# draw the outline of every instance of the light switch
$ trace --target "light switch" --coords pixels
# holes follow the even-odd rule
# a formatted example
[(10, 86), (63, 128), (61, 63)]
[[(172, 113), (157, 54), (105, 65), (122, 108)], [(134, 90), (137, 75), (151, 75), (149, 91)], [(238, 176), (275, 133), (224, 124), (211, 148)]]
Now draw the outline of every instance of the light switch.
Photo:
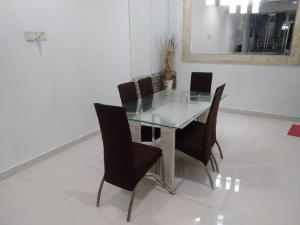
[(46, 36), (45, 32), (25, 32), (25, 40), (28, 41), (46, 41)]

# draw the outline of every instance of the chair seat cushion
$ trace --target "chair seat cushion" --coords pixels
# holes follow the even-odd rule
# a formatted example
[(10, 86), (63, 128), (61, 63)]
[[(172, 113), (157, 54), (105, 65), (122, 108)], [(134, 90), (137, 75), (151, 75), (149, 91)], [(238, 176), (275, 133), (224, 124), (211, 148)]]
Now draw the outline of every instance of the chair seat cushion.
[[(146, 126), (141, 126), (141, 141), (144, 142), (152, 142), (152, 127)], [(161, 138), (160, 137), (160, 130), (159, 128), (155, 128), (155, 139)]]
[(134, 175), (135, 183), (137, 184), (144, 176), (155, 163), (162, 155), (162, 150), (158, 148), (151, 146), (134, 142), (132, 143), (133, 149), (133, 163)]
[(205, 124), (201, 123), (197, 121), (193, 121), (193, 122), (183, 129), (178, 129), (176, 132), (176, 149), (185, 153), (192, 157), (197, 159), (204, 163), (206, 165), (207, 163), (205, 159), (204, 148), (205, 140), (204, 142), (205, 134), (204, 136), (205, 128)]

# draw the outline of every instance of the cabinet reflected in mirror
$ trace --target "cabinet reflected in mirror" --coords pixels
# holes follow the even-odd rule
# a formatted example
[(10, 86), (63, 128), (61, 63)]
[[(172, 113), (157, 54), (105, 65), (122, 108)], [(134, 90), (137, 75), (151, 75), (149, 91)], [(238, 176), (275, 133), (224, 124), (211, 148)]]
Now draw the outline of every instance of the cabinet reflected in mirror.
[[(283, 55), (290, 55), (292, 46), (294, 29), (295, 26), (298, 1), (294, 0), (248, 0), (231, 0), (227, 1), (217, 0), (191, 0), (190, 43), (190, 54), (226, 54)], [(259, 2), (255, 10), (255, 1)]]

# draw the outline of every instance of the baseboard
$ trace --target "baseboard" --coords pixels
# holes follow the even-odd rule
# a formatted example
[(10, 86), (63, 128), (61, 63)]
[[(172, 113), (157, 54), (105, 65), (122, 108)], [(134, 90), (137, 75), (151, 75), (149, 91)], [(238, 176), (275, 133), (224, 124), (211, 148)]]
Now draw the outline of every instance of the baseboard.
[(9, 177), (14, 175), (21, 171), (49, 158), (62, 152), (72, 147), (89, 139), (99, 134), (99, 129), (94, 131), (87, 134), (76, 138), (62, 145), (42, 154), (13, 167), (3, 172), (0, 172), (0, 181), (1, 181), (8, 178)]
[(259, 117), (262, 117), (272, 119), (282, 120), (296, 122), (300, 122), (300, 117), (294, 117), (282, 115), (261, 112), (251, 111), (236, 109), (227, 108), (221, 107), (220, 110), (224, 112), (239, 114), (244, 115)]

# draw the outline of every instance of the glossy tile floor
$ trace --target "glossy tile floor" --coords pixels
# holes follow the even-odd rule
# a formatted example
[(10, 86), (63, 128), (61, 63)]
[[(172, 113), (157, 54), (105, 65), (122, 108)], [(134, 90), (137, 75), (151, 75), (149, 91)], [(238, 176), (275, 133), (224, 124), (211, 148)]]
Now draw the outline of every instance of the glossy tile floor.
[[(150, 179), (144, 178), (138, 187), (133, 209), (131, 224), (160, 225), (197, 225), (295, 225), (300, 224), (299, 218), (300, 206), (300, 138), (290, 137), (286, 135), (291, 123), (287, 121), (283, 121), (237, 115), (222, 112), (219, 119), (219, 129), (218, 135), (225, 157), (222, 161), (218, 158), (221, 173), (213, 175), (218, 188), (213, 191), (209, 188), (209, 183), (204, 172), (187, 161), (179, 158), (176, 165), (176, 173), (179, 183), (176, 195), (171, 195)], [(117, 225), (126, 224), (126, 217), (130, 194), (105, 182), (100, 209), (95, 207), (96, 196), (103, 170), (101, 139), (97, 136), (64, 152), (38, 164), (10, 178), (0, 182), (0, 225), (104, 225), (108, 224)]]

